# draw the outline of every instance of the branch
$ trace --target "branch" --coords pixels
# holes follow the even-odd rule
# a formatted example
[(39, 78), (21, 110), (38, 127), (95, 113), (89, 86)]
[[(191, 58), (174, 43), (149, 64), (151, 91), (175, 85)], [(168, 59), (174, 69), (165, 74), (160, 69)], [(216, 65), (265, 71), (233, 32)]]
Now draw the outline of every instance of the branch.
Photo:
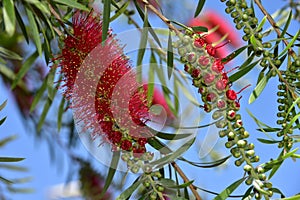
[[(171, 163), (173, 167), (178, 173), (181, 177), (185, 183), (190, 182), (190, 181), (178, 165), (174, 162)], [(192, 184), (189, 185), (189, 186), (196, 199), (197, 200), (202, 200), (202, 199), (196, 190), (197, 190), (197, 187)]]
[[(274, 29), (278, 36), (279, 37), (281, 36), (281, 32), (277, 25), (276, 24), (276, 23), (272, 17), (266, 10), (261, 3), (260, 0), (254, 0), (257, 5), (264, 15), (267, 16), (267, 19), (271, 25)], [(294, 53), (293, 49), (289, 48), (288, 51), (291, 56), (295, 59), (297, 58), (297, 56), (295, 52)], [(284, 40), (283, 41), (286, 46), (288, 45), (288, 41)]]
[(147, 1), (149, 0), (143, 0), (143, 2), (145, 5), (147, 7), (164, 22), (166, 23), (170, 30), (172, 30), (178, 35), (180, 35), (180, 31), (172, 24), (171, 25), (171, 21), (163, 15), (152, 5)]

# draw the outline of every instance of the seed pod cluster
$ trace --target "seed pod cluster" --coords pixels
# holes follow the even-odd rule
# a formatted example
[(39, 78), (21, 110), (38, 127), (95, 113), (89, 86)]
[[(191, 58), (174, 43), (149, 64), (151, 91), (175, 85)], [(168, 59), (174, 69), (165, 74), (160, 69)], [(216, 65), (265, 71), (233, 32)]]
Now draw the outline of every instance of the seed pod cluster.
[(136, 153), (132, 152), (123, 152), (121, 158), (123, 161), (127, 163), (127, 166), (129, 170), (133, 173), (137, 173), (142, 169), (144, 173), (148, 173), (147, 174), (152, 172), (152, 168), (151, 166), (146, 164), (148, 162), (152, 160), (154, 155), (152, 154), (154, 153), (147, 152), (140, 154), (137, 155)]
[[(277, 102), (279, 103), (277, 117), (280, 119), (278, 119), (276, 124), (281, 125), (282, 129), (277, 133), (277, 136), (282, 138), (281, 142), (277, 143), (279, 148), (283, 148), (288, 151), (292, 148), (293, 142), (293, 138), (290, 136), (293, 134), (294, 130), (292, 126), (291, 125), (288, 129), (287, 127), (293, 118), (297, 113), (295, 107), (291, 109), (290, 109), (293, 103), (293, 101), (288, 100), (290, 99), (294, 99), (292, 94), (290, 90), (295, 91), (297, 87), (296, 82), (300, 80), (300, 59), (296, 59), (295, 61), (291, 63), (288, 67), (286, 71), (281, 71), (282, 76), (285, 81), (285, 83), (280, 77), (279, 82), (277, 95), (278, 97)], [(300, 107), (300, 102), (297, 103), (298, 107)]]
[(256, 155), (254, 149), (254, 144), (247, 141), (249, 134), (243, 126), (243, 122), (240, 114), (237, 113), (240, 108), (240, 105), (238, 97), (239, 92), (235, 92), (232, 88), (228, 78), (227, 73), (224, 69), (224, 64), (220, 58), (216, 58), (215, 55), (218, 48), (206, 42), (204, 38), (198, 34), (187, 35), (179, 36), (179, 40), (174, 43), (174, 47), (177, 48), (181, 60), (184, 64), (184, 70), (191, 76), (194, 86), (198, 88), (198, 92), (201, 96), (204, 105), (202, 106), (205, 112), (212, 112), (212, 118), (217, 121), (216, 126), (221, 129), (219, 132), (220, 137), (227, 137), (226, 147), (230, 149), (231, 154), (236, 158), (235, 164), (238, 166), (243, 166), (244, 170), (249, 176), (247, 180), (247, 184), (252, 184), (260, 181), (260, 189), (254, 192), (264, 191), (264, 183), (268, 182), (264, 173), (258, 173), (252, 163), (259, 162), (259, 156)]

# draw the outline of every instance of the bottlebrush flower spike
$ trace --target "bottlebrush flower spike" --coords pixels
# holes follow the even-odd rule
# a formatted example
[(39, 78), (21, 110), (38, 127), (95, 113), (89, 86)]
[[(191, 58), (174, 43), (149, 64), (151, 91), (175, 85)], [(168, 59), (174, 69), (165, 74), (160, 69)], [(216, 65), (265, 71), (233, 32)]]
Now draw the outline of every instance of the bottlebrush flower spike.
[(73, 21), (73, 35), (68, 35), (64, 40), (64, 44), (61, 55), (56, 59), (60, 61), (59, 65), (63, 77), (64, 87), (64, 94), (71, 103), (77, 123), (81, 125), (83, 130), (92, 130), (92, 137), (101, 136), (104, 141), (112, 145), (112, 149), (116, 149), (120, 148), (127, 151), (134, 149), (142, 149), (145, 153), (145, 146), (146, 142), (138, 142), (141, 138), (145, 141), (152, 136), (145, 126), (145, 122), (149, 119), (149, 111), (147, 99), (147, 91), (136, 82), (136, 78), (129, 61), (113, 35), (109, 31), (107, 39), (102, 46), (102, 23), (98, 14), (94, 12), (88, 13), (78, 11), (74, 14)]

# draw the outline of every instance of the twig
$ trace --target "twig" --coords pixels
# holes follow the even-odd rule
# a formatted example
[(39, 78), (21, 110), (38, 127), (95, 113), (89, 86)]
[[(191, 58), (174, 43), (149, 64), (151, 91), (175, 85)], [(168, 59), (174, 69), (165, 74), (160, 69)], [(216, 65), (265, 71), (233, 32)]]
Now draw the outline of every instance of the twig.
[[(173, 162), (171, 163), (173, 167), (178, 173), (181, 177), (185, 183), (191, 182), (190, 181), (178, 165), (174, 162)], [(189, 187), (194, 195), (196, 199), (197, 200), (202, 200), (202, 199), (196, 190), (197, 190), (197, 187), (192, 184), (190, 184)]]
[[(49, 6), (51, 14), (53, 14), (54, 18), (55, 17), (62, 27), (64, 27), (64, 23), (60, 16), (54, 9), (50, 3), (49, 2)], [(63, 34), (60, 30), (55, 27), (52, 28), (56, 31), (56, 33), (59, 35), (57, 36), (62, 36)]]
[[(257, 5), (264, 15), (267, 16), (267, 19), (271, 25), (272, 26), (279, 37), (281, 36), (281, 32), (280, 30), (276, 24), (276, 23), (272, 17), (266, 10), (261, 3), (260, 0), (254, 0)], [(297, 56), (295, 52), (294, 53), (293, 49), (289, 48), (288, 51), (291, 56), (295, 59), (297, 58)], [(283, 41), (286, 46), (288, 45), (288, 41), (284, 40)]]
[(149, 9), (163, 21), (166, 23), (170, 30), (172, 30), (178, 35), (180, 35), (180, 31), (172, 24), (170, 20), (163, 15), (152, 5), (147, 1), (149, 0), (143, 0), (143, 2), (148, 9)]

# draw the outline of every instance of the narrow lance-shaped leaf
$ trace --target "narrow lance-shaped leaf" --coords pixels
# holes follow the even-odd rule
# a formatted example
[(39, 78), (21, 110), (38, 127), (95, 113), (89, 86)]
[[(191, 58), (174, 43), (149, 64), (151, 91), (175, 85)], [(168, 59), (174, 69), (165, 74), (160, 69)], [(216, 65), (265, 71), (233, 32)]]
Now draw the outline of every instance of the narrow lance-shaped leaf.
[(249, 72), (256, 66), (259, 61), (257, 61), (253, 63), (245, 67), (244, 67), (240, 70), (229, 77), (229, 79), (231, 82), (235, 82), (236, 81), (245, 75)]
[(172, 75), (174, 68), (174, 58), (173, 49), (172, 42), (171, 31), (169, 31), (168, 44), (167, 60), (168, 72), (168, 78), (170, 79)]
[(139, 48), (138, 53), (137, 63), (137, 67), (138, 75), (137, 73), (138, 82), (141, 83), (142, 81), (142, 62), (145, 52), (147, 44), (148, 38), (148, 29), (149, 31), (148, 24), (148, 16), (147, 9), (145, 9), (145, 15), (143, 27), (142, 32)]
[(2, 47), (0, 47), (0, 57), (2, 57), (15, 60), (22, 60), (22, 57), (16, 53), (10, 50), (6, 49)]
[(109, 27), (110, 19), (111, 0), (104, 0), (103, 14), (103, 18), (102, 33), (102, 45), (104, 45), (107, 38), (108, 32)]
[(4, 0), (2, 1), (3, 5), (3, 17), (4, 21), (5, 29), (8, 35), (11, 36), (15, 33), (16, 21), (16, 17), (15, 13), (14, 4), (13, 0)]
[[(159, 46), (162, 47), (162, 46), (158, 37), (152, 28), (152, 27), (148, 20), (147, 19), (148, 28), (149, 26), (149, 31), (152, 36)], [(139, 6), (136, 0), (133, 1), (138, 12), (143, 21), (145, 21), (145, 15), (142, 10)]]
[(200, 13), (203, 8), (204, 4), (205, 4), (205, 0), (199, 0), (197, 6), (196, 10), (194, 14), (194, 18), (196, 18)]
[(26, 8), (26, 11), (28, 19), (30, 26), (30, 30), (28, 32), (32, 33), (33, 40), (35, 44), (39, 55), (41, 56), (42, 54), (42, 48), (40, 35), (37, 24), (35, 20), (34, 14), (32, 12), (29, 8)]
[(288, 50), (289, 49), (290, 49), (298, 37), (300, 33), (300, 30), (299, 30), (292, 39), (282, 52), (280, 54), (278, 57), (280, 57), (284, 55)]
[(44, 107), (38, 123), (37, 128), (37, 129), (39, 133), (43, 125), (47, 115), (51, 106), (53, 101), (51, 99), (47, 98), (47, 100), (45, 104), (44, 103)]
[(269, 79), (269, 77), (268, 76), (264, 76), (261, 80), (257, 85), (254, 90), (251, 94), (248, 101), (249, 104), (253, 103), (259, 96), (262, 92), (267, 84), (267, 83)]
[(101, 194), (99, 195), (99, 199), (103, 198), (103, 197), (111, 184), (117, 168), (120, 157), (120, 151), (115, 151), (117, 152), (113, 152), (112, 158), (109, 169), (104, 186), (103, 187)]
[(34, 98), (30, 108), (30, 112), (32, 112), (36, 107), (42, 97), (44, 93), (47, 88), (47, 81), (44, 81), (42, 85), (37, 92)]
[(37, 50), (36, 52), (35, 52), (25, 61), (17, 74), (15, 79), (12, 84), (11, 89), (13, 89), (17, 86), (19, 82), (25, 75), (32, 66), (38, 56)]
[(0, 112), (7, 104), (7, 100), (5, 100), (0, 106)]
[(128, 1), (122, 5), (121, 8), (120, 8), (116, 11), (115, 15), (114, 15), (110, 18), (110, 22), (114, 21), (116, 19), (122, 14), (126, 11), (127, 8), (130, 3), (130, 1)]
[(216, 200), (223, 200), (228, 198), (237, 187), (239, 187), (239, 185), (241, 185), (246, 178), (242, 178), (240, 179), (229, 186), (224, 190), (217, 196), (213, 199)]
[(89, 11), (89, 9), (85, 6), (73, 0), (53, 0), (54, 2), (66, 5), (72, 8), (76, 8), (82, 10)]
[(116, 198), (116, 200), (125, 200), (129, 198), (133, 193), (140, 185), (143, 181), (142, 178), (141, 180), (139, 176), (130, 187), (129, 187)]
[(26, 158), (21, 158), (7, 157), (0, 157), (0, 162), (18, 162), (23, 160)]
[(64, 112), (65, 99), (63, 96), (59, 106), (58, 112), (57, 125), (58, 131), (60, 131), (62, 123), (62, 116)]

